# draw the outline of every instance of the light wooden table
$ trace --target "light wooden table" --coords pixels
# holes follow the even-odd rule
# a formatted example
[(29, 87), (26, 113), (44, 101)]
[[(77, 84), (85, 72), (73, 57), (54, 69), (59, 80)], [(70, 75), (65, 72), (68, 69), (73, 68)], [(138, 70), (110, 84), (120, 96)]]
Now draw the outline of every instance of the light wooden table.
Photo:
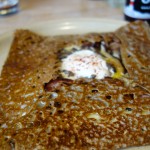
[(20, 11), (16, 14), (0, 17), (0, 35), (10, 30), (33, 24), (36, 24), (47, 20), (67, 18), (74, 18), (89, 17), (106, 18), (110, 19), (123, 20), (123, 10), (120, 8), (112, 8), (107, 2), (107, 0), (20, 0)]

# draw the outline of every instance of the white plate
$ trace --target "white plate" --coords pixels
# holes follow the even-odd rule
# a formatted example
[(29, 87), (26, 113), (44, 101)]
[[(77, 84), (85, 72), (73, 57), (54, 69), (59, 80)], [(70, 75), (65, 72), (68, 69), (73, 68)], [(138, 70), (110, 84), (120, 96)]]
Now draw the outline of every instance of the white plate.
[[(41, 24), (37, 24), (25, 27), (20, 27), (22, 28), (31, 30), (42, 35), (57, 35), (76, 34), (80, 34), (92, 32), (107, 32), (114, 31), (120, 27), (126, 24), (126, 22), (122, 21), (108, 20), (104, 19), (90, 18), (81, 18), (79, 19), (71, 19), (53, 20), (49, 21), (40, 23)], [(11, 31), (4, 34), (0, 37), (0, 73), (2, 68), (2, 67), (8, 55), (12, 40), (13, 40), (13, 35), (14, 31)], [(128, 148), (128, 150), (150, 150), (150, 146), (147, 146), (143, 147), (138, 147)]]

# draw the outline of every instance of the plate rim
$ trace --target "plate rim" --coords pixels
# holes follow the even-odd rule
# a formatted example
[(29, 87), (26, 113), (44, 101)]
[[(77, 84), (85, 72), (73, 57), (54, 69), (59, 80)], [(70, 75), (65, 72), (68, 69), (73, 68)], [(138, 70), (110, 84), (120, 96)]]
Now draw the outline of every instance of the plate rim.
[(101, 22), (112, 23), (123, 25), (127, 24), (128, 22), (124, 20), (111, 19), (107, 18), (89, 17), (80, 17), (78, 18), (66, 18), (56, 19), (56, 18), (54, 19), (42, 21), (43, 22), (32, 23), (25, 25), (21, 25), (17, 27), (12, 28), (14, 29), (9, 29), (3, 33), (1, 34), (0, 35), (0, 41), (4, 38), (5, 38), (13, 34), (15, 30), (20, 29), (28, 29), (32, 28), (31, 29), (35, 27), (40, 27), (44, 25), (45, 24), (49, 24), (53, 23), (54, 24), (59, 23), (63, 23), (67, 22), (72, 23), (81, 21), (80, 22), (92, 21), (97, 22)]

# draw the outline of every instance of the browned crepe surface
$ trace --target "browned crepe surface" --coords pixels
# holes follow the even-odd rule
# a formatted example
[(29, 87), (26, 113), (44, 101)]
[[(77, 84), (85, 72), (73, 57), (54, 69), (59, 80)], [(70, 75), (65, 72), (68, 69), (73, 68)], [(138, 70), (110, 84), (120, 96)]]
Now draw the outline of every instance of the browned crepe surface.
[[(0, 149), (10, 149), (14, 147), (17, 149), (71, 149), (116, 149), (131, 146), (147, 145), (150, 144), (150, 107), (149, 79), (139, 68), (137, 64), (130, 61), (126, 58), (129, 49), (125, 49), (125, 45), (130, 38), (125, 38), (126, 32), (126, 27), (125, 27), (116, 32), (119, 40), (114, 33), (100, 34), (92, 34), (73, 36), (49, 37), (43, 37), (26, 30), (21, 30), (17, 31), (9, 56), (4, 66), (0, 81), (0, 102), (1, 106), (0, 113), (0, 120), (3, 128), (0, 129), (0, 134), (4, 136), (0, 136)], [(111, 49), (120, 48), (123, 62), (128, 72), (128, 76), (121, 79), (106, 78), (102, 80), (79, 80), (75, 81), (71, 84), (62, 84), (51, 91), (45, 91), (43, 87), (45, 83), (57, 77), (57, 65), (56, 52), (69, 43), (80, 44), (85, 39), (97, 41), (104, 40), (107, 45)], [(149, 55), (145, 55), (147, 49), (142, 46), (143, 56), (139, 58), (138, 52), (134, 52), (134, 58), (141, 62), (146, 69), (146, 74), (149, 70), (148, 67), (149, 62), (147, 62)], [(140, 27), (145, 37), (143, 41), (148, 46), (149, 36), (145, 30), (149, 30), (143, 24), (138, 23), (136, 24), (131, 24), (132, 27)], [(128, 66), (129, 64), (137, 70), (138, 81), (135, 77), (133, 73)], [(131, 40), (132, 42), (135, 32), (131, 36)], [(139, 40), (136, 35), (134, 39)], [(142, 72), (143, 76), (139, 77)], [(120, 38), (122, 42), (120, 45)]]
[(121, 52), (123, 61), (125, 66), (128, 71), (128, 72), (132, 79), (136, 81), (146, 88), (150, 91), (150, 28), (148, 24), (138, 21), (131, 24), (129, 24), (125, 27), (120, 28), (116, 33), (121, 40), (122, 42), (122, 48)]

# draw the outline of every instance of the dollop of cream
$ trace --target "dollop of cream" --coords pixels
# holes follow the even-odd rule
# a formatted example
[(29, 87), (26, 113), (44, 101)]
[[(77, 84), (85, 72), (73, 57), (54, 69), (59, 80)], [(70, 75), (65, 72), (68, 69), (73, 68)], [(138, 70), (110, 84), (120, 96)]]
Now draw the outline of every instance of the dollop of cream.
[(69, 55), (66, 58), (62, 59), (62, 63), (61, 67), (62, 75), (63, 77), (75, 80), (75, 79), (82, 78), (91, 78), (93, 77), (97, 79), (102, 79), (107, 76), (111, 76), (111, 72), (110, 72), (106, 62), (102, 57), (102, 56), (92, 51), (87, 49), (88, 50), (83, 50), (77, 51)]

